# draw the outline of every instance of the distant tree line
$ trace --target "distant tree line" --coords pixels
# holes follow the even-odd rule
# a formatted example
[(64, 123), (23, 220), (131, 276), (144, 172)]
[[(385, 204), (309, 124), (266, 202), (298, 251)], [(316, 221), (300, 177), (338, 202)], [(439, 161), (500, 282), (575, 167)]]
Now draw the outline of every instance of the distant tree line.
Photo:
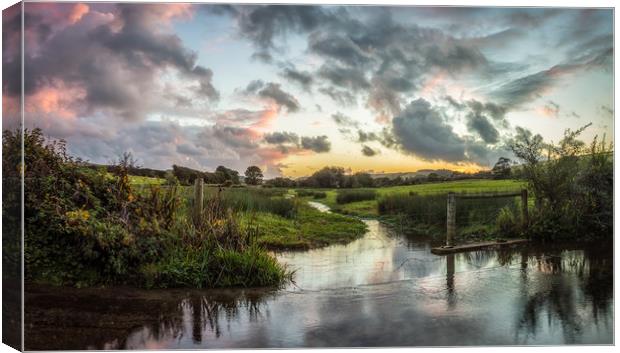
[[(474, 173), (464, 173), (452, 171), (447, 171), (443, 173), (432, 172), (426, 175), (421, 174), (410, 177), (399, 176), (390, 178), (386, 176), (374, 177), (370, 173), (362, 172), (348, 174), (343, 167), (327, 166), (315, 172), (311, 176), (295, 180), (287, 177), (277, 177), (265, 180), (262, 170), (257, 166), (249, 166), (244, 173), (244, 182), (249, 185), (263, 185), (267, 187), (283, 187), (291, 188), (296, 187), (319, 188), (360, 188), (411, 185), (470, 179), (494, 179), (523, 178), (521, 168), (512, 168), (514, 162), (502, 156), (491, 170), (481, 171)], [(192, 185), (197, 178), (202, 178), (206, 184), (240, 185), (243, 180), (238, 171), (222, 166), (217, 167), (214, 172), (202, 171), (178, 165), (173, 165), (172, 170), (165, 171), (138, 167), (129, 154), (119, 158), (119, 163), (125, 163), (129, 175), (164, 178), (170, 183), (178, 183), (182, 185)], [(109, 172), (114, 173), (115, 165), (105, 165), (87, 164), (88, 167), (97, 168), (105, 167)]]
[(240, 179), (239, 172), (219, 165), (214, 172), (205, 172), (177, 165), (173, 165), (172, 173), (181, 185), (190, 185), (194, 183), (197, 178), (202, 178), (206, 184), (224, 184), (237, 185), (241, 183)]

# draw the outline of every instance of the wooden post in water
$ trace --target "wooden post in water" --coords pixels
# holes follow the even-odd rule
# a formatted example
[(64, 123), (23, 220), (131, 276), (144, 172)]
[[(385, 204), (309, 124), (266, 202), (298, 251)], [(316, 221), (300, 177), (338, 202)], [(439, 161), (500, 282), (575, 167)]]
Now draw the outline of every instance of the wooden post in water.
[(456, 200), (455, 193), (449, 191), (447, 199), (447, 231), (446, 246), (450, 247), (454, 245), (453, 241), (456, 231)]
[(522, 216), (522, 225), (524, 229), (528, 226), (529, 222), (528, 205), (528, 193), (527, 189), (522, 189), (521, 192), (521, 196)]
[(203, 211), (203, 179), (199, 177), (195, 179), (194, 202), (194, 221), (196, 225), (200, 224)]

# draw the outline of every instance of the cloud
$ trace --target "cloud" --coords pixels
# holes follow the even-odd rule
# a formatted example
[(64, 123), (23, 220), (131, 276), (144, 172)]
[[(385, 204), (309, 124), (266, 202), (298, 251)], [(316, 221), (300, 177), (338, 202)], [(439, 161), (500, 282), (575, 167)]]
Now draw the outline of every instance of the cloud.
[(306, 149), (311, 150), (317, 153), (323, 153), (331, 151), (331, 144), (326, 135), (311, 137), (301, 137), (301, 144), (302, 148)]
[(311, 90), (312, 85), (314, 82), (313, 76), (307, 71), (299, 71), (293, 68), (289, 67), (284, 67), (280, 73), (280, 75), (287, 79), (300, 85), (304, 90), (309, 91)]
[(366, 145), (363, 145), (362, 149), (362, 153), (364, 156), (371, 157), (376, 155), (380, 152), (377, 150), (375, 150), (370, 147)]
[(549, 100), (542, 108), (542, 112), (545, 116), (549, 117), (553, 117), (555, 118), (559, 117), (560, 110), (560, 106), (556, 103), (553, 101)]
[[(70, 109), (80, 116), (104, 113), (130, 120), (142, 120), (150, 113), (167, 104), (172, 110), (178, 101), (166, 95), (160, 79), (163, 75), (170, 74), (177, 91), (193, 96), (194, 101), (207, 103), (219, 100), (219, 93), (212, 83), (213, 71), (197, 64), (197, 54), (186, 47), (178, 36), (169, 32), (169, 23), (177, 18), (189, 16), (190, 12), (188, 5), (171, 6), (163, 4), (88, 4), (88, 10), (69, 4), (55, 4), (40, 3), (27, 6), (25, 29), (29, 43), (24, 54), (25, 64), (28, 68), (24, 83), (26, 95), (31, 96), (42, 90), (58, 90), (65, 88), (84, 92), (65, 104), (65, 109)], [(12, 71), (19, 66), (19, 56), (5, 57), (3, 68)], [(3, 92), (11, 95), (17, 94), (20, 88), (10, 85)]]
[(457, 135), (448, 124), (444, 122), (439, 112), (431, 107), (430, 103), (421, 98), (410, 103), (399, 116), (394, 117), (392, 121), (392, 129), (394, 137), (399, 146), (404, 152), (415, 155), (423, 159), (430, 160), (441, 160), (453, 162), (461, 161), (465, 160), (465, 141)]
[(347, 116), (340, 112), (331, 115), (331, 117), (336, 124), (337, 125), (341, 127), (350, 128), (355, 128), (359, 127), (359, 122), (352, 118), (348, 116)]
[(292, 95), (282, 90), (281, 85), (273, 82), (265, 83), (260, 80), (255, 80), (250, 82), (246, 88), (242, 92), (247, 95), (257, 95), (257, 96), (271, 101), (279, 107), (285, 107), (288, 112), (296, 112), (300, 110), (300, 106), (298, 100)]
[(497, 143), (499, 140), (499, 132), (484, 115), (475, 113), (469, 113), (466, 118), (466, 123), (469, 130), (475, 132), (481, 137), (484, 142), (491, 144)]
[(297, 134), (290, 132), (271, 132), (273, 133), (268, 133), (264, 135), (264, 139), (266, 143), (273, 144), (292, 144), (299, 145), (299, 137)]
[(323, 87), (319, 89), (319, 91), (329, 97), (336, 102), (344, 106), (354, 106), (357, 102), (356, 96), (350, 92), (346, 90), (338, 89), (334, 89), (336, 88), (330, 86), (328, 87)]
[(299, 153), (305, 150), (310, 150), (316, 153), (325, 153), (331, 151), (331, 144), (326, 135), (313, 137), (305, 136), (300, 136), (291, 132), (272, 132), (264, 135), (264, 141), (268, 144), (277, 145), (279, 150), (286, 154), (293, 153)]
[(505, 154), (505, 146), (495, 134), (496, 132), (487, 118), (485, 123), (480, 123), (480, 117), (472, 117), (473, 122), (472, 130), (484, 139), (479, 141), (472, 136), (461, 136), (454, 132), (451, 126), (447, 124), (443, 116), (444, 114), (440, 107), (434, 107), (426, 100), (419, 98), (409, 103), (403, 110), (401, 114), (393, 118), (391, 129), (383, 131), (382, 136), (377, 139), (385, 146), (397, 149), (405, 153), (410, 154), (427, 161), (444, 161), (454, 163), (460, 163), (469, 162), (487, 166), (497, 160), (500, 155)]
[(490, 92), (490, 96), (509, 109), (516, 109), (533, 101), (546, 91), (552, 88), (561, 80), (586, 71), (594, 69), (609, 69), (611, 66), (611, 61), (613, 57), (613, 47), (608, 47), (598, 51), (587, 53), (566, 63), (555, 65), (551, 68), (518, 78), (502, 85), (497, 89)]
[(319, 69), (318, 76), (325, 79), (333, 85), (339, 88), (350, 89), (348, 90), (357, 91), (367, 89), (371, 87), (365, 76), (365, 72), (357, 68), (350, 68), (329, 64), (325, 64)]

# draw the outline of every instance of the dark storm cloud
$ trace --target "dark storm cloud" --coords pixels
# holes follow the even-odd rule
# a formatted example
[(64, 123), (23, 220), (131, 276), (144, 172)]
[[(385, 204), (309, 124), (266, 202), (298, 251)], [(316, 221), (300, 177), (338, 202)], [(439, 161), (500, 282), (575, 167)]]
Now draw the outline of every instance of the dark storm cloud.
[(371, 157), (377, 155), (379, 152), (366, 145), (363, 145), (362, 149), (362, 153), (364, 156)]
[(275, 42), (276, 37), (283, 37), (291, 33), (302, 33), (311, 31), (315, 29), (320, 25), (326, 22), (329, 16), (319, 6), (281, 5), (253, 6), (236, 6), (232, 9), (228, 9), (226, 12), (234, 17), (237, 22), (240, 34), (251, 41), (256, 46), (258, 53), (266, 53), (270, 58), (269, 50), (281, 48)]
[(466, 102), (467, 105), (473, 112), (478, 114), (483, 113), (487, 114), (495, 120), (503, 120), (507, 111), (505, 107), (499, 105), (491, 102), (487, 102), (483, 103), (479, 101), (473, 99)]
[(331, 149), (331, 144), (326, 135), (312, 137), (306, 136), (300, 136), (291, 132), (271, 132), (273, 133), (268, 133), (263, 136), (263, 140), (268, 144), (277, 145), (280, 151), (285, 154), (296, 150), (310, 150), (319, 153), (329, 152)]
[(308, 47), (309, 51), (323, 57), (332, 59), (340, 63), (350, 67), (363, 67), (373, 59), (368, 55), (351, 39), (349, 35), (338, 35), (331, 32), (312, 32), (308, 38)]
[(290, 132), (271, 132), (273, 133), (268, 133), (264, 135), (264, 139), (266, 143), (273, 144), (291, 144), (298, 145), (300, 140), (298, 135), (294, 133)]
[(269, 99), (276, 103), (279, 107), (285, 107), (290, 112), (294, 112), (299, 111), (300, 107), (298, 100), (292, 95), (282, 90), (281, 85), (273, 82), (266, 83), (260, 80), (255, 80), (250, 82), (246, 88), (242, 92), (243, 94), (250, 95), (256, 95), (260, 97)]
[(325, 79), (335, 86), (356, 91), (362, 90), (370, 88), (370, 84), (365, 76), (364, 71), (360, 70), (357, 68), (349, 68), (329, 63), (324, 65), (319, 69), (318, 74), (320, 77)]
[(286, 107), (289, 112), (295, 112), (299, 110), (300, 106), (298, 101), (295, 97), (288, 93), (283, 91), (280, 87), (280, 84), (268, 83), (265, 87), (258, 92), (259, 96), (273, 99), (278, 105)]
[(248, 138), (249, 133), (249, 129), (230, 126), (215, 125), (212, 129), (212, 134), (220, 141), (225, 141), (228, 146), (235, 148), (239, 148), (250, 149), (258, 147), (257, 143)]
[(475, 132), (481, 137), (484, 142), (492, 144), (499, 142), (499, 132), (484, 115), (475, 113), (469, 113), (466, 118), (466, 124), (469, 130)]
[[(196, 64), (197, 58), (196, 53), (186, 48), (179, 37), (161, 30), (162, 14), (160, 5), (130, 4), (117, 4), (109, 7), (118, 21), (113, 22), (91, 13), (86, 14), (80, 22), (64, 27), (55, 24), (54, 30), (43, 36), (36, 36), (38, 42), (31, 42), (29, 46), (37, 48), (36, 53), (26, 51), (24, 61), (29, 70), (24, 83), (28, 94), (33, 93), (44, 87), (62, 88), (59, 84), (84, 88), (84, 97), (75, 97), (73, 109), (80, 109), (82, 113), (92, 113), (99, 110), (110, 111), (129, 119), (142, 119), (154, 105), (172, 99), (171, 106), (176, 103), (174, 98), (163, 96), (157, 81), (165, 71), (171, 70), (182, 77), (187, 84), (184, 88), (192, 91), (197, 99), (215, 101), (220, 97), (212, 82), (213, 74), (211, 70)], [(43, 20), (34, 20), (26, 23), (25, 32), (38, 31), (46, 24)], [(36, 12), (38, 5), (34, 4), (27, 11)], [(8, 66), (18, 58), (7, 58)], [(58, 4), (58, 6), (74, 6), (71, 4)], [(54, 21), (50, 15), (49, 22)]]
[(423, 159), (430, 160), (441, 160), (453, 162), (461, 161), (465, 160), (465, 141), (452, 130), (452, 127), (446, 124), (438, 111), (433, 109), (427, 101), (423, 99), (417, 99), (409, 104), (400, 115), (395, 117), (392, 121), (393, 135), (400, 148), (407, 153), (413, 154)]
[(429, 161), (443, 161), (455, 163), (470, 162), (485, 165), (493, 163), (501, 154), (505, 154), (503, 143), (499, 143), (500, 139), (497, 131), (486, 117), (474, 116), (471, 120), (475, 121), (471, 128), (475, 134), (481, 136), (484, 140), (479, 140), (470, 135), (461, 136), (455, 133), (452, 128), (444, 119), (444, 112), (441, 107), (434, 107), (427, 101), (421, 98), (409, 103), (398, 116), (394, 117), (391, 128), (385, 130), (379, 135), (373, 133), (372, 138), (360, 135), (360, 141), (377, 140), (386, 147), (393, 148)]
[(310, 91), (312, 85), (314, 81), (313, 76), (309, 72), (305, 71), (299, 71), (294, 68), (288, 67), (284, 67), (281, 72), (280, 75), (289, 80), (298, 84), (307, 91)]
[(317, 153), (323, 153), (331, 151), (331, 144), (326, 135), (311, 137), (305, 137), (305, 136), (301, 138), (301, 147), (305, 149), (311, 150)]

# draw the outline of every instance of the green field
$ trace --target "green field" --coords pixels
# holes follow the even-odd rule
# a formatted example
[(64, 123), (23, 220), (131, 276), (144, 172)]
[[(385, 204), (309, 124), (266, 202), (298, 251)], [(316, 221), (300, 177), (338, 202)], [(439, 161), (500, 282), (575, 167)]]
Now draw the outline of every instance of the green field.
[[(379, 188), (374, 189), (377, 193), (377, 199), (387, 195), (416, 193), (420, 195), (445, 194), (449, 192), (464, 193), (495, 192), (504, 192), (520, 190), (526, 186), (525, 182), (513, 180), (500, 180), (476, 179), (474, 180), (468, 180), (423, 184), (398, 186)], [(363, 217), (378, 217), (377, 200), (370, 200), (343, 204), (338, 204), (336, 200), (337, 194), (337, 189), (325, 189), (327, 197), (316, 201), (326, 204), (336, 212)]]
[(165, 183), (165, 179), (153, 177), (139, 176), (130, 175), (129, 177), (131, 185), (160, 185)]

